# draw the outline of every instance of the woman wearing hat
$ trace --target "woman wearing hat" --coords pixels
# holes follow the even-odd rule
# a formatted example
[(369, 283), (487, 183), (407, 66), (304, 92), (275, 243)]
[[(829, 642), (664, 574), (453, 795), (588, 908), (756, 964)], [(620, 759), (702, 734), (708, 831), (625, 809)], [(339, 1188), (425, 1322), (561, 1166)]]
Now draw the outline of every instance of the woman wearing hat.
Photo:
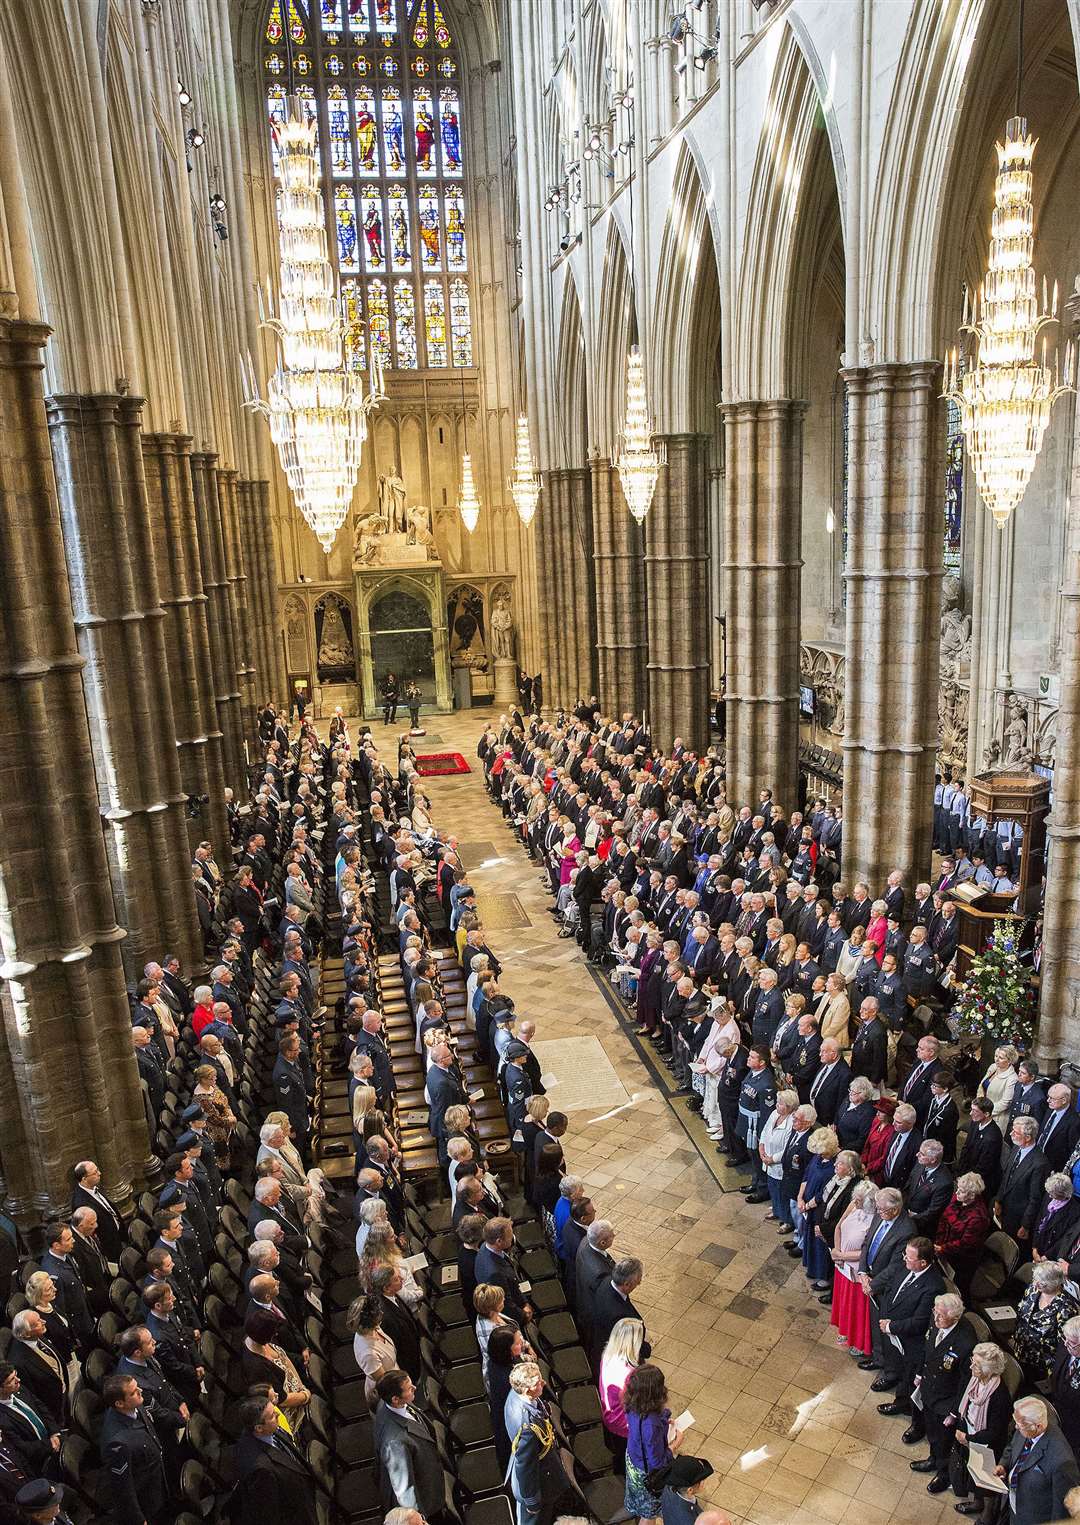
[(884, 1096), (875, 1102), (875, 1117), (861, 1155), (865, 1174), (879, 1186), (884, 1185), (885, 1168), (889, 1149), (895, 1135), (893, 1116), (898, 1104), (895, 1098)]
[(714, 1469), (706, 1459), (690, 1456), (676, 1456), (669, 1469), (667, 1482), (661, 1495), (661, 1512), (663, 1525), (690, 1525), (701, 1512), (701, 1505), (697, 1497), (704, 1483), (713, 1473)]

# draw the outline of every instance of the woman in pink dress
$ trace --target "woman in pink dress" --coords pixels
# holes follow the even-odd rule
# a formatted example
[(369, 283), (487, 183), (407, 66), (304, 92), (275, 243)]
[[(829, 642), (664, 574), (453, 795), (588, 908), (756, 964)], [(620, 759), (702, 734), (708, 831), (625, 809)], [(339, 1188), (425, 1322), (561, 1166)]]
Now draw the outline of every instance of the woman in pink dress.
[(626, 1380), (639, 1364), (645, 1329), (643, 1322), (637, 1319), (622, 1319), (615, 1324), (606, 1344), (601, 1358), (598, 1384), (605, 1441), (614, 1458), (614, 1469), (617, 1475), (624, 1476), (628, 1429), (628, 1422), (622, 1400)]
[(867, 927), (865, 941), (873, 943), (875, 947), (875, 956), (879, 967), (882, 961), (887, 931), (887, 904), (882, 900), (875, 900), (871, 909), (871, 918)]
[[(849, 1206), (840, 1221), (831, 1255), (835, 1266), (831, 1322), (838, 1330), (837, 1342), (868, 1355), (871, 1349), (869, 1299), (857, 1277), (858, 1264), (873, 1215), (877, 1188), (872, 1181), (864, 1179), (855, 1186)], [(846, 1273), (845, 1268), (850, 1268), (852, 1279)]]

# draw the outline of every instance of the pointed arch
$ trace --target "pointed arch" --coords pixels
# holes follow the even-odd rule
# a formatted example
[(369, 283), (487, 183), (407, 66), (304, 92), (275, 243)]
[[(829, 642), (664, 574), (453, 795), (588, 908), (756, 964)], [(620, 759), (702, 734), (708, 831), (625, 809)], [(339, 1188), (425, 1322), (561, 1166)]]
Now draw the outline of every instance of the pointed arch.
[(670, 207), (662, 238), (658, 263), (657, 290), (652, 325), (655, 366), (652, 389), (658, 432), (712, 431), (716, 421), (702, 422), (698, 405), (702, 392), (702, 366), (706, 369), (712, 391), (712, 370), (720, 337), (719, 279), (714, 222), (715, 208), (704, 190), (709, 178), (695, 144), (685, 137), (676, 163)]
[(737, 283), (733, 385), (738, 399), (763, 399), (793, 396), (791, 337), (788, 308), (796, 274), (799, 223), (803, 195), (818, 152), (825, 151), (842, 212), (843, 165), (836, 160), (837, 137), (799, 39), (791, 27), (786, 25), (776, 60), (765, 121), (752, 174), (741, 256), (741, 277)]
[(569, 268), (564, 285), (557, 353), (556, 370), (558, 406), (556, 411), (557, 429), (557, 447), (560, 467), (577, 467), (586, 464), (588, 453), (588, 414), (584, 340), (577, 286)]
[(629, 249), (625, 233), (614, 214), (609, 220), (602, 272), (599, 326), (596, 348), (597, 365), (595, 441), (602, 454), (611, 455), (622, 427), (628, 349), (637, 338), (637, 322), (631, 278)]

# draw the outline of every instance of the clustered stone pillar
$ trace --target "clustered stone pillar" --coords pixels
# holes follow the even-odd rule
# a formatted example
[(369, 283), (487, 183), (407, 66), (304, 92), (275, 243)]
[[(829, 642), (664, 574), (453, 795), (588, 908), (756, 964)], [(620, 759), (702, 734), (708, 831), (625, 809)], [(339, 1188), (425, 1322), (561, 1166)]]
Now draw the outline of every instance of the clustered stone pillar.
[(1074, 424), (1071, 491), (1066, 501), (1065, 547), (1060, 640), (1060, 700), (1057, 723), (1052, 809), (1047, 828), (1049, 858), (1043, 924), (1040, 1005), (1035, 1054), (1046, 1074), (1055, 1074), (1061, 1058), (1075, 1058), (1080, 1048), (1080, 409)]
[(165, 610), (173, 711), (183, 787), (188, 796), (188, 831), (193, 846), (207, 836), (213, 842), (219, 862), (228, 864), (230, 844), (220, 741), (211, 683), (205, 594), (202, 589), (190, 464), (191, 438), (173, 434), (144, 434), (142, 443), (150, 519), (162, 606)]
[(75, 630), (42, 389), (42, 351), (49, 329), (35, 323), (0, 320), (0, 543), (0, 1001), (0, 1094), (3, 1098), (3, 1168), (8, 1210), (24, 1225), (60, 1211), (70, 1199), (70, 1165), (81, 1157), (97, 1157), (108, 1173), (107, 1189), (125, 1206), (142, 1183), (150, 1151), (142, 1097), (133, 1053), (121, 950), (124, 934), (116, 921), (83, 686), (85, 662)]
[(248, 577), (246, 587), (250, 631), (249, 652), (255, 674), (255, 699), (257, 709), (267, 697), (272, 697), (267, 663), (265, 599), (258, 550), (255, 543), (254, 482), (241, 478), (236, 481), (240, 531)]
[(190, 457), (198, 543), (203, 585), (208, 600), (207, 611), (212, 687), (218, 727), (222, 734), (223, 760), (226, 783), (240, 796), (245, 782), (245, 765), (239, 691), (230, 605), (214, 455), (206, 452), (196, 452)]
[(626, 506), (617, 472), (607, 459), (595, 458), (592, 463), (593, 552), (599, 696), (602, 710), (612, 716), (631, 711), (640, 715), (645, 709), (645, 587), (642, 534)]
[(190, 969), (202, 961), (202, 943), (190, 881), (190, 862), (165, 633), (165, 613), (160, 603), (142, 457), (141, 400), (113, 393), (54, 396), (46, 401), (78, 645), (86, 661), (84, 681), (102, 813), (109, 827), (107, 839), (118, 911), (128, 934), (124, 958), (132, 977), (139, 977), (146, 961), (174, 951)]
[(269, 512), (269, 483), (264, 480), (241, 481), (239, 485), (245, 552), (249, 573), (249, 605), (252, 618), (257, 680), (256, 704), (260, 705), (265, 698), (283, 698), (283, 681), (278, 654), (280, 644), (276, 594), (276, 579)]
[(787, 400), (735, 403), (725, 408), (724, 551), (723, 579), (726, 626), (726, 767), (728, 799), (737, 804), (753, 802), (762, 788), (773, 788), (775, 799), (789, 811), (797, 804), (802, 435), (805, 403)]
[(708, 519), (706, 473), (707, 438), (701, 434), (679, 434), (666, 438), (667, 458), (646, 523), (646, 579), (649, 622), (647, 715), (652, 739), (667, 752), (675, 736), (682, 736), (688, 746), (702, 751), (708, 746), (709, 728), (710, 609), (708, 575)]
[(590, 474), (587, 468), (553, 470), (545, 473), (538, 561), (538, 588), (541, 609), (545, 612), (546, 663), (544, 694), (548, 705), (571, 707), (595, 691), (594, 657), (595, 621), (589, 565), (591, 542)]
[(944, 437), (940, 407), (940, 367), (931, 361), (855, 368), (842, 372), (848, 391), (849, 474), (846, 582), (847, 591), (843, 866), (846, 883), (864, 880), (875, 893), (893, 868), (901, 870), (910, 889), (930, 871), (939, 671), (941, 564), (940, 460)]
[[(236, 680), (240, 698), (242, 740), (249, 745), (253, 742), (256, 726), (255, 676), (251, 653), (252, 628), (248, 608), (248, 582), (244, 559), (241, 531), (237, 470), (218, 468), (217, 480), (230, 620), (232, 625)], [(247, 753), (243, 754), (246, 768)]]

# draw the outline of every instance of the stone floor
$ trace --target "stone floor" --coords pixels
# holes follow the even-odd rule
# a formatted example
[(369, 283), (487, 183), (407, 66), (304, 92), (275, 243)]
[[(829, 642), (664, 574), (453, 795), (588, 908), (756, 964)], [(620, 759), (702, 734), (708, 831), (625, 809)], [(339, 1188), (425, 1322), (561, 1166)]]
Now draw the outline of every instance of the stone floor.
[[(573, 940), (558, 940), (538, 872), (512, 838), (486, 793), (475, 746), (488, 711), (437, 717), (442, 749), (459, 749), (474, 769), (468, 776), (426, 780), (436, 822), (466, 845), (494, 844), (495, 853), (465, 861), (481, 897), (516, 896), (531, 926), (501, 931), (491, 939), (504, 966), (503, 982), (521, 1014), (536, 1019), (538, 1040), (588, 1034), (596, 1036), (632, 1100), (614, 1114), (575, 1112), (564, 1146), (571, 1169), (584, 1177), (600, 1212), (617, 1226), (616, 1249), (641, 1257), (646, 1275), (635, 1299), (646, 1321), (654, 1358), (665, 1370), (674, 1414), (689, 1406), (696, 1422), (684, 1450), (707, 1457), (716, 1471), (704, 1496), (740, 1521), (761, 1525), (886, 1525), (955, 1519), (952, 1494), (932, 1498), (908, 1463), (926, 1448), (903, 1446), (904, 1422), (879, 1416), (868, 1378), (837, 1343), (827, 1316), (758, 1208), (722, 1185), (727, 1173), (695, 1119), (665, 1098), (665, 1073), (652, 1070), (620, 1021)], [(394, 733), (375, 723), (375, 740), (391, 744)]]

